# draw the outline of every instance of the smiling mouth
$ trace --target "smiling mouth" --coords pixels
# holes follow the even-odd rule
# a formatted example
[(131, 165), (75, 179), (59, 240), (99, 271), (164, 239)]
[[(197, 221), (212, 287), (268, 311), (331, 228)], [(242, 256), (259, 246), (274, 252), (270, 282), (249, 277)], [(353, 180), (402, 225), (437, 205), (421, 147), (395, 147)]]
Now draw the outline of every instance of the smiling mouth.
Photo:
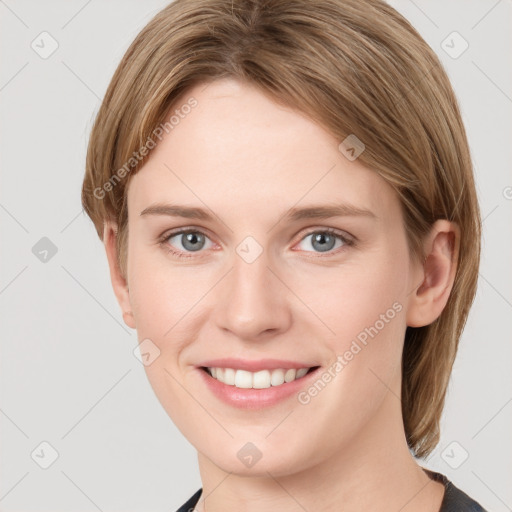
[(231, 368), (211, 367), (201, 367), (210, 377), (218, 381), (227, 385), (243, 389), (267, 389), (271, 387), (277, 387), (282, 385), (302, 378), (306, 375), (321, 367), (318, 366), (308, 368), (292, 369), (281, 368), (252, 372), (244, 370)]

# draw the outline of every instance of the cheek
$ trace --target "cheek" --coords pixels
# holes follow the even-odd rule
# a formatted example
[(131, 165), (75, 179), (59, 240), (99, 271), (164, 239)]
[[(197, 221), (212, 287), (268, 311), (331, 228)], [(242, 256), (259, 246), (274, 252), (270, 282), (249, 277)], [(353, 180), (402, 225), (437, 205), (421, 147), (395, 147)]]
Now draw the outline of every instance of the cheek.
[(191, 397), (182, 391), (190, 370), (190, 352), (194, 346), (193, 341), (200, 338), (200, 331), (208, 320), (212, 298), (211, 292), (218, 278), (217, 272), (206, 266), (202, 268), (172, 265), (165, 257), (152, 251), (134, 251), (130, 255), (130, 296), (139, 342), (149, 339), (158, 356), (151, 364), (144, 366), (147, 376), (158, 398), (169, 413), (179, 415), (180, 408), (187, 409)]
[(394, 388), (399, 384), (401, 356), (406, 323), (405, 316), (405, 302), (407, 277), (407, 252), (397, 244), (395, 253), (390, 246), (387, 250), (377, 252), (362, 263), (341, 269), (326, 285), (323, 295), (315, 294), (312, 300), (312, 308), (321, 311), (321, 319), (332, 331), (328, 341), (332, 361), (339, 360), (342, 367), (334, 387), (341, 387), (337, 396), (352, 402), (354, 407), (371, 407), (372, 401), (380, 399), (386, 391), (386, 385)]
[[(197, 281), (192, 280), (184, 273), (165, 264), (165, 260), (143, 252), (134, 251), (129, 255), (130, 299), (136, 323), (138, 341), (149, 340), (152, 354), (150, 364), (145, 364), (144, 368), (150, 384), (158, 400), (177, 426), (187, 432), (194, 428), (188, 423), (202, 420), (194, 415), (199, 413), (190, 411), (190, 395), (185, 391), (181, 366), (182, 356), (190, 340), (195, 338), (193, 317), (196, 309), (192, 307), (204, 293)], [(183, 412), (188, 410), (188, 416)]]
[(171, 266), (159, 253), (152, 250), (138, 250), (134, 248), (130, 254), (129, 263), (130, 289), (130, 299), (137, 326), (139, 337), (153, 337), (158, 341), (168, 340), (172, 338), (175, 331), (182, 322), (186, 322), (188, 312), (201, 294), (202, 288), (201, 282), (195, 279), (190, 279), (186, 270)]
[(342, 447), (349, 444), (378, 414), (384, 401), (388, 399), (398, 408), (401, 400), (391, 395), (400, 396), (401, 358), (405, 325), (405, 310), (401, 293), (402, 284), (396, 279), (396, 272), (387, 272), (381, 267), (382, 272), (358, 273), (352, 272), (350, 277), (332, 283), (328, 307), (323, 310), (323, 319), (335, 333), (326, 339), (331, 355), (330, 376), (324, 375), (328, 383), (311, 388), (301, 397), (305, 413), (321, 409), (325, 445)]
[[(296, 279), (294, 289), (304, 302), (318, 317), (319, 329), (324, 324), (324, 331), (338, 353), (342, 353), (355, 338), (363, 342), (374, 337), (396, 339), (396, 335), (403, 327), (403, 317), (400, 313), (404, 308), (404, 303), (407, 278), (406, 258), (398, 247), (395, 253), (391, 248), (385, 248), (349, 261), (336, 267), (316, 269), (314, 277), (310, 275), (306, 278), (289, 276), (290, 280)], [(315, 319), (311, 315), (307, 318)]]
[[(359, 344), (363, 349), (371, 348), (376, 357), (380, 359), (389, 351), (395, 354), (400, 344), (399, 334), (403, 329), (404, 322), (402, 285), (392, 272), (383, 270), (382, 274), (376, 275), (369, 273), (357, 282), (339, 301), (338, 319), (335, 329), (339, 332), (342, 342), (337, 350), (348, 349), (354, 344)], [(350, 347), (345, 346), (349, 340)]]

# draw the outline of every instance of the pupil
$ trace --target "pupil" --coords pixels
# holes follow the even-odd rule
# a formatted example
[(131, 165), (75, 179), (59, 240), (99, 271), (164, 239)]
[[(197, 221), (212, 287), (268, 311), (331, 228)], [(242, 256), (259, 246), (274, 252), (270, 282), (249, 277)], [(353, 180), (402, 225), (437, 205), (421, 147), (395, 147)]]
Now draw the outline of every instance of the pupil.
[[(313, 246), (320, 251), (323, 252), (327, 251), (333, 248), (335, 240), (330, 234), (320, 233), (316, 233), (313, 238)], [(316, 247), (314, 246), (317, 241), (320, 245)]]
[(188, 233), (184, 235), (184, 239), (185, 241), (182, 245), (188, 250), (190, 250), (195, 251), (200, 249), (202, 247), (195, 245), (199, 242), (203, 235), (199, 235), (195, 233)]

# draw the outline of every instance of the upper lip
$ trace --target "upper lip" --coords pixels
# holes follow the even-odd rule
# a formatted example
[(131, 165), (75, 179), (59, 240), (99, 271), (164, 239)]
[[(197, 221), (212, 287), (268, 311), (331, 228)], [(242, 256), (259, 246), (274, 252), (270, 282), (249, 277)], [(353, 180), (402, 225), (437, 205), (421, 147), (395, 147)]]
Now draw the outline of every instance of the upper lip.
[(240, 369), (253, 372), (268, 369), (266, 370), (281, 369), (292, 369), (309, 368), (319, 366), (313, 363), (309, 363), (278, 359), (267, 359), (251, 360), (232, 358), (221, 358), (202, 362), (197, 366), (204, 367), (214, 367)]

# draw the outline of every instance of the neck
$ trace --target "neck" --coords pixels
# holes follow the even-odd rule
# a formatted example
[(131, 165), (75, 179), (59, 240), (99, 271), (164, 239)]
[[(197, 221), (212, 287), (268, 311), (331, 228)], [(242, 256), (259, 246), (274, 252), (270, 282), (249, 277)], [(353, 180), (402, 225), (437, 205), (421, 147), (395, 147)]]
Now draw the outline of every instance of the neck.
[(202, 454), (197, 454), (203, 489), (200, 500), (195, 510), (199, 512), (218, 512), (228, 510), (237, 510), (247, 512), (314, 510), (329, 512), (359, 512), (363, 510), (379, 510), (385, 512), (438, 512), (444, 495), (444, 485), (430, 479), (410, 453), (406, 442), (401, 413), (401, 404), (396, 395), (389, 392), (378, 413), (355, 438), (317, 464), (299, 472), (274, 477), (270, 469), (264, 476), (248, 477), (225, 472)]

